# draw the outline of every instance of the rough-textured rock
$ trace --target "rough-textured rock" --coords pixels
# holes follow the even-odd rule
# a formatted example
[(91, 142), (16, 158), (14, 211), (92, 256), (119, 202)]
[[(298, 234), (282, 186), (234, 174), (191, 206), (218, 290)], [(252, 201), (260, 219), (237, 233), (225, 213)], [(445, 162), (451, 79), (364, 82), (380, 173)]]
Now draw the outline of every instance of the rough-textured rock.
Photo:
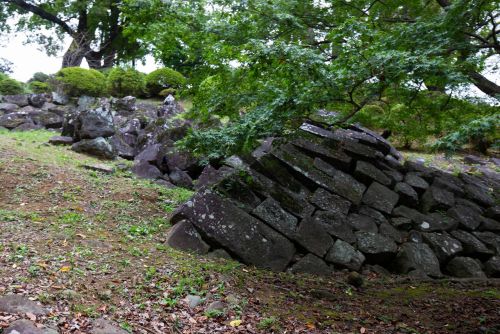
[(192, 179), (187, 172), (184, 171), (179, 169), (180, 168), (175, 168), (174, 170), (170, 172), (169, 177), (171, 182), (175, 185), (181, 187), (190, 189), (193, 188), (193, 181)]
[(13, 112), (15, 113), (11, 113), (0, 116), (0, 126), (1, 126), (8, 129), (13, 129), (28, 121), (32, 121), (31, 120), (27, 114), (23, 112)]
[(294, 239), (298, 224), (298, 219), (294, 216), (286, 211), (281, 207), (277, 201), (271, 198), (268, 198), (264, 201), (252, 211), (253, 215), (254, 215), (262, 220), (267, 224), (278, 231), (282, 233), (286, 236)]
[(411, 173), (407, 173), (404, 179), (407, 184), (414, 188), (417, 192), (422, 193), (429, 187), (429, 184), (415, 172), (409, 172)]
[(354, 174), (357, 178), (363, 180), (367, 185), (373, 181), (375, 181), (381, 184), (386, 186), (390, 186), (392, 182), (390, 178), (375, 166), (365, 161), (359, 160), (356, 164), (356, 168)]
[(397, 247), (396, 243), (391, 239), (387, 237), (377, 233), (369, 232), (356, 232), (357, 244), (358, 249), (365, 255), (368, 261), (376, 263), (387, 263), (391, 261), (394, 257), (396, 255)]
[(376, 224), (374, 219), (368, 216), (353, 213), (348, 216), (347, 219), (348, 224), (356, 231), (372, 232), (376, 233), (378, 230), (377, 224)]
[[(180, 216), (188, 218), (197, 228), (204, 238), (228, 249), (245, 263), (280, 271), (284, 270), (292, 260), (295, 250), (294, 244), (265, 224), (236, 207), (232, 203), (209, 190), (205, 190), (196, 195), (184, 205), (183, 209), (178, 211)], [(218, 207), (217, 211), (210, 210), (211, 207)]]
[(128, 115), (137, 109), (136, 104), (136, 98), (132, 96), (125, 96), (127, 97), (120, 98), (116, 98), (112, 99), (111, 103), (114, 109), (118, 111), (119, 114), (123, 114)]
[(484, 266), (486, 274), (490, 277), (493, 277), (500, 278), (500, 256), (494, 256), (489, 259), (489, 260), (485, 262)]
[(90, 332), (92, 334), (128, 334), (128, 332), (123, 329), (121, 329), (118, 325), (111, 321), (101, 318), (100, 319), (94, 320), (92, 324), (92, 328)]
[(409, 242), (402, 245), (400, 250), (397, 255), (394, 265), (395, 270), (400, 273), (406, 274), (413, 270), (417, 270), (422, 272), (431, 277), (441, 277), (442, 275), (438, 259), (428, 245), (420, 243)]
[(465, 206), (461, 205), (458, 205), (448, 210), (447, 214), (451, 217), (455, 218), (459, 223), (462, 228), (468, 230), (474, 230), (478, 228), (481, 222), (479, 214), (473, 210)]
[(496, 255), (500, 255), (500, 235), (497, 234), (492, 232), (473, 232), (474, 237), (475, 236), (481, 241), (489, 248), (493, 250), (496, 254)]
[(53, 145), (72, 145), (73, 143), (73, 139), (72, 137), (62, 136), (54, 136), (49, 139), (49, 143)]
[(333, 244), (333, 240), (326, 231), (323, 227), (317, 220), (310, 218), (306, 218), (300, 223), (296, 233), (295, 239), (299, 244), (305, 248), (310, 252), (322, 258)]
[(500, 205), (496, 205), (487, 209), (485, 213), (485, 216), (496, 220), (499, 221), (500, 219)]
[(453, 193), (443, 189), (439, 188), (433, 186), (427, 189), (422, 197), (421, 201), (422, 205), (423, 212), (429, 212), (439, 210), (446, 210), (453, 206), (455, 202)]
[(402, 232), (401, 232), (389, 223), (385, 222), (380, 225), (379, 229), (379, 233), (384, 236), (388, 237), (395, 241), (397, 243), (402, 243), (403, 241), (404, 236)]
[(156, 162), (158, 154), (159, 154), (161, 146), (160, 144), (153, 144), (144, 148), (135, 158), (136, 161)]
[(103, 138), (112, 136), (115, 132), (113, 117), (110, 111), (105, 109), (101, 107), (96, 109), (86, 110), (79, 113), (76, 119), (75, 126), (75, 134), (77, 139), (92, 139), (100, 137), (104, 137)]
[(475, 260), (469, 257), (456, 257), (451, 260), (447, 263), (446, 269), (452, 276), (464, 278), (486, 278), (485, 274), (482, 270), (480, 264)]
[(19, 110), (19, 106), (17, 104), (9, 103), (0, 103), (0, 112), (2, 112), (6, 113), (6, 114), (15, 112)]
[(494, 255), (493, 251), (489, 249), (478, 239), (473, 235), (465, 231), (461, 230), (454, 230), (456, 231), (451, 231), (451, 235), (461, 243), (463, 248), (463, 253), (467, 255), (478, 256), (485, 256)]
[(418, 196), (417, 192), (408, 184), (403, 182), (400, 182), (395, 185), (394, 191), (400, 196), (400, 202), (404, 205), (412, 207), (416, 207), (418, 204), (419, 199)]
[(492, 206), (496, 203), (495, 202), (491, 195), (489, 190), (487, 188), (472, 184), (466, 184), (464, 187), (464, 191), (467, 197), (473, 201), (487, 207)]
[(131, 160), (134, 158), (135, 154), (135, 149), (128, 144), (124, 134), (120, 133), (116, 133), (116, 134), (109, 138), (109, 142), (112, 146), (118, 156), (122, 157), (122, 158)]
[(339, 239), (338, 239), (330, 249), (325, 257), (326, 261), (330, 262), (336, 265), (350, 269), (350, 270), (359, 271), (361, 267), (365, 260), (365, 256), (348, 243)]
[(312, 219), (318, 224), (329, 234), (334, 237), (345, 241), (351, 243), (357, 241), (351, 226), (345, 222), (344, 217), (339, 216), (336, 212), (324, 211), (319, 211), (314, 214), (313, 218), (307, 218)]
[(57, 128), (61, 128), (63, 123), (64, 118), (54, 113), (50, 112), (46, 111), (48, 112), (43, 112), (37, 115), (32, 117), (36, 124), (40, 125), (46, 128), (50, 128), (53, 129)]
[(209, 252), (210, 246), (204, 242), (200, 235), (189, 221), (184, 220), (174, 225), (170, 230), (166, 241), (169, 246), (179, 249), (190, 250), (196, 253), (201, 254), (205, 254)]
[(57, 105), (67, 105), (69, 102), (69, 97), (65, 94), (61, 92), (52, 92), (52, 102)]
[(30, 300), (25, 296), (17, 294), (13, 294), (11, 295), (7, 295), (0, 297), (0, 312), (10, 313), (22, 315), (26, 313), (31, 313), (37, 315), (44, 315), (48, 313), (45, 309), (36, 303)]
[(28, 101), (30, 105), (36, 108), (42, 108), (43, 104), (44, 105), (47, 100), (45, 94), (33, 94), (28, 96)]
[(457, 227), (458, 223), (456, 220), (449, 216), (440, 212), (433, 212), (422, 217), (414, 226), (417, 229), (424, 232), (447, 231), (453, 230)]
[(363, 197), (363, 203), (376, 209), (386, 213), (390, 214), (397, 203), (399, 199), (399, 195), (394, 192), (388, 188), (374, 181), (370, 186), (366, 192)]
[(358, 211), (358, 213), (373, 218), (377, 224), (381, 224), (385, 222), (388, 222), (387, 218), (379, 211), (376, 210), (370, 207), (365, 205), (366, 206), (361, 206)]
[(422, 233), (423, 241), (433, 250), (441, 264), (444, 263), (452, 257), (462, 252), (463, 248), (460, 242), (446, 234), (440, 233)]
[(20, 107), (24, 107), (29, 105), (28, 96), (27, 94), (20, 94), (16, 95), (7, 95), (3, 96), (3, 102), (5, 103), (9, 103), (14, 104)]
[(146, 161), (138, 161), (140, 162), (136, 162), (132, 168), (132, 172), (139, 178), (154, 179), (163, 177), (163, 175), (159, 169), (155, 166)]
[(322, 188), (318, 188), (314, 193), (311, 199), (311, 203), (312, 203), (319, 207), (320, 209), (334, 212), (338, 212), (339, 214), (344, 216), (348, 213), (351, 206), (350, 202), (337, 195), (331, 193), (327, 191)]
[(83, 153), (106, 159), (113, 159), (117, 156), (112, 146), (102, 137), (99, 137), (94, 139), (85, 139), (75, 143), (72, 145), (71, 149), (76, 152)]
[(325, 261), (314, 255), (310, 253), (300, 259), (290, 268), (290, 272), (295, 273), (305, 273), (315, 275), (324, 276), (328, 276), (333, 273), (333, 269), (325, 263)]

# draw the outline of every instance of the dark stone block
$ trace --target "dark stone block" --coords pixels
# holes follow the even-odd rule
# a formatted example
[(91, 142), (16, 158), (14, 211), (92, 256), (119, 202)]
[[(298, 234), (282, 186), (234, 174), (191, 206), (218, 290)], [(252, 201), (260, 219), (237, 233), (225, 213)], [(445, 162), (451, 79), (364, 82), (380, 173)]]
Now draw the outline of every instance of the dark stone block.
[(490, 277), (500, 278), (500, 256), (494, 256), (484, 263), (484, 266), (486, 274)]
[(328, 180), (327, 184), (323, 185), (326, 188), (351, 201), (354, 205), (358, 205), (361, 201), (363, 194), (366, 189), (364, 185), (348, 174), (336, 169), (322, 160), (317, 157), (314, 161), (314, 166), (325, 173), (331, 177)]
[(252, 213), (256, 216), (261, 219), (267, 224), (278, 231), (282, 233), (289, 238), (293, 238), (295, 235), (298, 223), (298, 219), (294, 216), (282, 209), (278, 202), (271, 198), (268, 198), (255, 208)]
[(195, 225), (202, 237), (210, 243), (214, 243), (228, 250), (245, 263), (282, 272), (288, 265), (294, 256), (295, 248), (291, 242), (268, 226), (235, 206), (231, 202), (208, 190), (204, 190), (196, 195), (182, 207), (180, 216), (185, 216)]
[(457, 205), (446, 212), (451, 217), (452, 217), (458, 221), (461, 227), (467, 230), (474, 230), (478, 228), (481, 222), (479, 214), (473, 210), (468, 207), (461, 205)]
[(496, 203), (495, 202), (487, 188), (475, 185), (469, 184), (464, 185), (464, 190), (467, 198), (481, 205), (488, 207), (492, 206)]
[(480, 217), (481, 222), (480, 225), (478, 229), (482, 231), (489, 231), (500, 232), (500, 222), (496, 220), (488, 218), (482, 217)]
[(395, 227), (400, 230), (404, 230), (407, 231), (411, 229), (413, 225), (412, 220), (408, 218), (404, 217), (396, 217), (391, 219), (391, 225)]
[(422, 197), (421, 202), (423, 211), (428, 212), (438, 210), (446, 210), (453, 206), (455, 202), (453, 193), (443, 189), (434, 187), (429, 187), (426, 191)]
[(174, 185), (185, 188), (190, 189), (194, 188), (193, 187), (193, 181), (189, 174), (177, 168), (169, 173), (168, 175), (170, 180)]
[(373, 165), (365, 161), (359, 160), (356, 164), (356, 168), (354, 172), (355, 177), (356, 177), (360, 180), (362, 180), (365, 184), (369, 184), (373, 181), (377, 181), (377, 182), (386, 186), (390, 186), (392, 182), (391, 179), (380, 170)]
[(310, 152), (315, 155), (319, 155), (321, 158), (339, 168), (345, 170), (349, 170), (352, 161), (351, 157), (340, 150), (332, 148), (324, 144), (324, 142), (319, 140), (314, 141), (308, 140), (304, 138), (299, 138), (292, 141), (291, 143), (296, 146), (302, 149)]
[(409, 242), (402, 245), (400, 250), (397, 255), (394, 265), (395, 270), (400, 273), (406, 274), (414, 270), (420, 271), (431, 277), (438, 278), (443, 276), (440, 270), (440, 265), (437, 258), (428, 245), (420, 243)]
[(433, 187), (446, 189), (447, 190), (459, 196), (463, 196), (464, 194), (464, 189), (463, 191), (464, 184), (461, 180), (455, 177), (449, 176), (442, 176), (434, 179), (433, 186)]
[(439, 212), (435, 212), (427, 215), (423, 217), (423, 218), (419, 223), (415, 224), (415, 228), (421, 231), (426, 232), (437, 232), (454, 230), (458, 226), (458, 222), (453, 218), (443, 214)]
[(322, 226), (324, 230), (328, 232), (333, 237), (341, 239), (349, 243), (355, 243), (356, 239), (351, 226), (345, 221), (345, 217), (341, 216), (336, 212), (322, 211), (317, 211), (311, 219), (313, 219)]
[(405, 205), (412, 207), (416, 207), (417, 206), (419, 201), (417, 192), (408, 184), (403, 182), (398, 182), (395, 187), (394, 190), (400, 197), (400, 202)]
[(139, 152), (135, 158), (136, 161), (143, 161), (152, 162), (156, 163), (158, 154), (159, 154), (161, 146), (160, 144), (154, 144), (146, 146), (140, 153)]
[(480, 264), (477, 260), (467, 257), (456, 257), (451, 260), (447, 263), (446, 270), (453, 276), (463, 278), (486, 278), (486, 276), (482, 270)]
[(361, 206), (358, 211), (358, 213), (373, 218), (377, 224), (380, 224), (388, 221), (386, 217), (380, 212), (368, 206)]
[(405, 182), (415, 189), (417, 192), (422, 193), (429, 188), (429, 184), (424, 179), (420, 177), (418, 173), (412, 172), (410, 172), (405, 175)]
[(177, 223), (170, 229), (168, 234), (166, 243), (171, 247), (183, 250), (192, 251), (199, 254), (207, 254), (210, 248), (210, 246), (205, 242), (203, 240), (192, 224), (188, 220), (184, 220)]
[(327, 261), (339, 266), (347, 268), (354, 271), (359, 271), (362, 265), (365, 260), (365, 256), (348, 243), (339, 239), (335, 241), (334, 245), (331, 248), (325, 258)]
[(482, 242), (473, 235), (465, 231), (461, 230), (456, 230), (451, 232), (450, 232), (453, 237), (459, 241), (460, 241), (463, 247), (463, 253), (467, 255), (476, 256), (490, 256), (494, 254), (492, 250), (488, 249)]
[(163, 175), (159, 169), (155, 166), (146, 161), (140, 161), (136, 163), (135, 163), (131, 170), (136, 176), (140, 178), (151, 179), (161, 178), (164, 176)]
[(484, 214), (485, 214), (485, 216), (496, 220), (500, 220), (500, 205), (496, 205), (489, 208), (488, 208)]
[(492, 232), (473, 232), (472, 234), (485, 244), (485, 245), (496, 253), (496, 255), (500, 255), (500, 235), (497, 234)]
[(388, 263), (395, 257), (397, 250), (397, 246), (395, 242), (391, 239), (383, 235), (371, 232), (356, 232), (357, 244), (358, 250), (362, 252), (367, 258), (368, 262), (375, 263)]
[(116, 133), (116, 134), (111, 137), (110, 136), (109, 142), (120, 157), (131, 160), (134, 158), (135, 154), (135, 150), (129, 145), (128, 145), (123, 136), (124, 135), (120, 133)]
[(321, 209), (334, 212), (338, 212), (341, 215), (346, 216), (351, 206), (351, 203), (343, 198), (334, 194), (332, 194), (322, 188), (318, 188), (314, 193), (310, 201)]
[(94, 139), (85, 139), (73, 144), (71, 148), (74, 152), (84, 153), (98, 157), (106, 159), (113, 159), (116, 157), (116, 153), (111, 145), (102, 137), (99, 137)]
[(69, 145), (73, 144), (73, 139), (72, 137), (62, 136), (54, 136), (49, 139), (49, 143), (53, 145)]
[(89, 110), (85, 110), (79, 113), (76, 119), (75, 124), (75, 133), (76, 139), (92, 139), (100, 137), (109, 137), (115, 134), (113, 117), (110, 111), (103, 108), (99, 108), (97, 109)]
[(234, 169), (229, 167), (223, 166), (217, 170), (213, 167), (211, 165), (207, 165), (202, 172), (196, 181), (195, 188), (198, 189), (209, 186), (213, 185), (221, 181), (226, 177), (233, 173)]
[(384, 236), (388, 237), (395, 241), (397, 243), (402, 243), (404, 238), (403, 237), (403, 233), (402, 233), (397, 229), (395, 227), (388, 223), (382, 223), (379, 228), (379, 233)]
[(302, 220), (297, 230), (295, 240), (306, 249), (310, 252), (320, 257), (324, 256), (333, 244), (333, 240), (320, 223), (316, 220), (312, 218), (307, 218)]
[(394, 207), (397, 203), (399, 199), (399, 195), (394, 192), (388, 188), (374, 181), (370, 186), (366, 192), (363, 197), (363, 203), (385, 213), (391, 214)]
[(449, 235), (441, 233), (422, 233), (423, 241), (433, 250), (440, 262), (440, 263), (444, 263), (457, 254), (463, 251), (463, 247), (459, 241), (450, 237)]
[(295, 273), (303, 273), (321, 276), (330, 276), (333, 272), (333, 270), (326, 262), (314, 255), (309, 253), (296, 262), (290, 269), (290, 272)]
[(377, 224), (375, 222), (373, 218), (363, 215), (352, 213), (347, 217), (347, 221), (350, 226), (356, 231), (372, 232), (376, 233), (378, 230)]

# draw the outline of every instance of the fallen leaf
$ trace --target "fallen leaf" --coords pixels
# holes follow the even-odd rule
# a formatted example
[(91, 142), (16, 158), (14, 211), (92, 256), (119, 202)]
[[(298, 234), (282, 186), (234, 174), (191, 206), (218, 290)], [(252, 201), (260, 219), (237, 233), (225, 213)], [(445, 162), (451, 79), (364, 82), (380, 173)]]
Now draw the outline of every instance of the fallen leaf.
[(26, 315), (31, 321), (35, 322), (37, 317), (33, 313), (27, 312)]
[(237, 320), (233, 320), (229, 323), (231, 327), (237, 327), (241, 325), (242, 321), (243, 320), (239, 320), (239, 319)]
[(64, 266), (60, 268), (60, 271), (63, 272), (68, 272), (72, 269), (71, 268), (70, 266)]

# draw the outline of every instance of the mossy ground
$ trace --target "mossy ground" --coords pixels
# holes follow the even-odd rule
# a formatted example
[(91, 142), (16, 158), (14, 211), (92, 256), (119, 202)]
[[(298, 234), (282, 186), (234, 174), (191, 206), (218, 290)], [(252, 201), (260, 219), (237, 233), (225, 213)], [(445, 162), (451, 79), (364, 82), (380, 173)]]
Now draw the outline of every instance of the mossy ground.
[[(170, 213), (191, 195), (190, 191), (178, 188), (167, 189), (145, 180), (138, 180), (128, 172), (119, 172), (109, 175), (81, 168), (82, 164), (104, 163), (93, 158), (75, 153), (65, 147), (50, 146), (45, 144), (54, 133), (46, 131), (22, 132), (0, 132), (0, 294), (21, 293), (38, 300), (53, 311), (48, 317), (37, 318), (38, 322), (55, 325), (64, 333), (87, 333), (90, 327), (90, 319), (104, 315), (116, 321), (126, 330), (136, 333), (357, 333), (466, 333), (482, 328), (482, 333), (497, 333), (500, 320), (500, 282), (456, 281), (420, 282), (394, 277), (367, 276), (365, 287), (358, 290), (345, 283), (345, 273), (339, 272), (329, 279), (256, 270), (231, 261), (215, 260), (176, 251), (165, 245)], [(215, 300), (225, 301), (229, 306), (225, 314), (205, 313), (206, 304)], [(206, 303), (191, 310), (182, 299), (188, 294), (196, 294), (205, 299)], [(5, 326), (15, 318), (1, 318), (0, 327)], [(236, 319), (243, 320), (239, 326), (233, 327), (228, 323)]]

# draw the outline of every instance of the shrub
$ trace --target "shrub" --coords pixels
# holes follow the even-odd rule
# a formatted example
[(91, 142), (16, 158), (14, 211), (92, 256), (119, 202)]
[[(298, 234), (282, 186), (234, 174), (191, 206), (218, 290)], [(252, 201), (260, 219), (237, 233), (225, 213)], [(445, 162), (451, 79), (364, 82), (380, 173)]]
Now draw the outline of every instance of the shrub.
[(24, 87), (22, 83), (8, 77), (3, 79), (0, 78), (0, 95), (13, 95), (20, 94), (24, 93)]
[(33, 93), (41, 94), (42, 93), (47, 93), (51, 91), (49, 84), (45, 82), (35, 81), (31, 81), (28, 86)]
[(165, 88), (167, 89), (163, 89), (159, 94), (159, 96), (164, 97), (164, 98), (170, 95), (174, 95), (175, 96), (177, 90), (173, 88)]
[(113, 68), (108, 75), (107, 84), (109, 93), (114, 96), (118, 97), (122, 97), (130, 95), (134, 96), (138, 96), (142, 95), (145, 89), (145, 85), (144, 74), (132, 68)]
[(152, 72), (147, 75), (145, 79), (146, 83), (146, 87), (149, 94), (153, 96), (157, 96), (163, 90), (169, 88), (173, 88), (178, 89), (185, 85), (186, 79), (182, 74), (174, 70), (167, 68), (162, 68)]
[(90, 70), (77, 67), (68, 67), (60, 70), (55, 77), (55, 84), (61, 88), (64, 92), (70, 96), (79, 96), (86, 95), (95, 97), (105, 95), (106, 89), (106, 78), (103, 74), (96, 70), (90, 69)]
[(27, 82), (40, 82), (44, 83), (48, 81), (50, 77), (46, 74), (42, 72), (37, 72), (33, 74), (33, 77)]

